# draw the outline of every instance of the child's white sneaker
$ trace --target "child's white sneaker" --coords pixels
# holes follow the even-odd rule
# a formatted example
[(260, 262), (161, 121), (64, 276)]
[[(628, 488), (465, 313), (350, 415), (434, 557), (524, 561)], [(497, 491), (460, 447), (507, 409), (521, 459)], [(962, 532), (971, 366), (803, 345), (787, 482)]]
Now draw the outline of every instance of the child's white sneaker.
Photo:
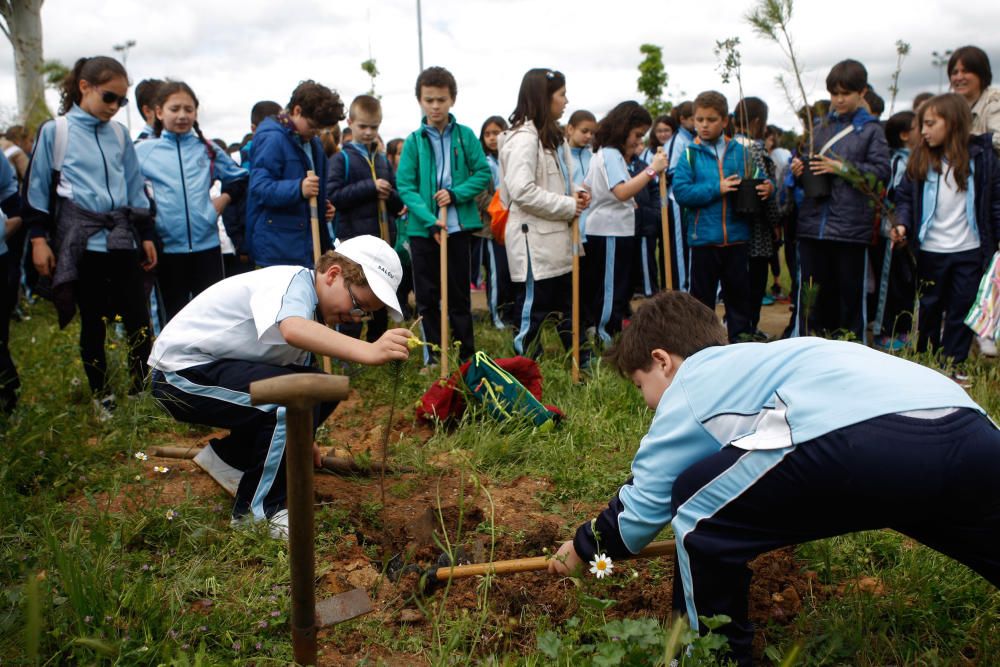
[(288, 515), (287, 509), (281, 509), (274, 513), (268, 521), (269, 533), (272, 538), (279, 539), (287, 541), (289, 536)]
[(236, 494), (243, 472), (224, 462), (214, 451), (210, 444), (205, 446), (193, 460), (199, 466), (207, 473), (225, 490), (232, 496)]
[(990, 357), (996, 357), (998, 353), (996, 342), (992, 339), (988, 337), (977, 336), (976, 340), (978, 344), (980, 353), (985, 356)]

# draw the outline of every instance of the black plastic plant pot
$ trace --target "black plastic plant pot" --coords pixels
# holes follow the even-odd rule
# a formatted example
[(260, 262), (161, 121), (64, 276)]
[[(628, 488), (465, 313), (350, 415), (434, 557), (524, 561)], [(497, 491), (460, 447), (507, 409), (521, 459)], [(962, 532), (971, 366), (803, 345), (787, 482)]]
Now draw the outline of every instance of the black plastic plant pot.
[(811, 170), (811, 162), (807, 159), (804, 163), (804, 169), (800, 179), (805, 196), (811, 198), (820, 198), (829, 197), (832, 191), (833, 181), (833, 174), (814, 174)]
[(737, 215), (744, 216), (752, 216), (757, 214), (761, 209), (761, 201), (760, 196), (756, 189), (760, 185), (764, 183), (764, 179), (743, 179), (739, 185), (733, 196), (733, 200), (734, 210)]

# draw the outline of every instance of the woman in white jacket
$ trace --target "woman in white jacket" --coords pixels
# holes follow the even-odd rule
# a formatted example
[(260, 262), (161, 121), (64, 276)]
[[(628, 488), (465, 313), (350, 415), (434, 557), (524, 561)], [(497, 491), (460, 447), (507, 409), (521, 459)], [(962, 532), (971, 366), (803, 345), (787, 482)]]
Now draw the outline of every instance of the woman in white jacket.
[(562, 73), (545, 69), (531, 69), (523, 77), (515, 110), (510, 116), (511, 130), (502, 135), (500, 147), (501, 197), (509, 212), (505, 235), (505, 242), (511, 277), (517, 290), (516, 314), (518, 330), (514, 340), (515, 353), (537, 357), (542, 351), (538, 340), (542, 323), (553, 313), (556, 317), (556, 327), (567, 351), (572, 347), (571, 311), (572, 221), (588, 205), (588, 193), (574, 191), (571, 162), (558, 121), (567, 106), (565, 79)]

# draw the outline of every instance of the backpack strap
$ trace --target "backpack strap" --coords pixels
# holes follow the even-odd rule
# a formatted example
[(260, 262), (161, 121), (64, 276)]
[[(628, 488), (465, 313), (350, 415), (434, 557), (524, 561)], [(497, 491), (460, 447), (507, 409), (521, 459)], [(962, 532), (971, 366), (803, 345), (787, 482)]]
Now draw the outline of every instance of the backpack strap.
[(348, 150), (345, 146), (340, 152), (342, 153), (344, 162), (345, 177), (344, 184), (347, 185), (350, 180), (350, 171)]
[(64, 162), (68, 143), (68, 120), (66, 116), (59, 116), (54, 120), (55, 126), (55, 133), (52, 154), (52, 162), (51, 169), (54, 171), (60, 171)]
[(822, 156), (834, 146), (839, 141), (854, 131), (853, 123), (848, 125), (828, 140), (819, 151), (816, 155)]

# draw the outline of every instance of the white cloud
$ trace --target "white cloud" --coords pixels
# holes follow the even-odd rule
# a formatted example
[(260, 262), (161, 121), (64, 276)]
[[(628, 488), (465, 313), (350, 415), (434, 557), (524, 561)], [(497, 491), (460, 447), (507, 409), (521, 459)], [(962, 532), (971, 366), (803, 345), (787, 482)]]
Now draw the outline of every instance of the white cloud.
[[(338, 90), (346, 101), (369, 88), (368, 76), (359, 68), (371, 51), (381, 73), (375, 84), (384, 106), (383, 137), (404, 136), (420, 122), (412, 86), (419, 70), (416, 25), (416, 0), (302, 0), (285, 5), (260, 0), (156, 3), (109, 1), (47, 0), (42, 9), (46, 56), (70, 64), (80, 55), (113, 54), (112, 45), (133, 38), (137, 43), (127, 59), (131, 80), (166, 76), (186, 80), (201, 98), (201, 124), (208, 135), (236, 142), (249, 128), (249, 109), (255, 101), (269, 98), (284, 104), (296, 82), (310, 77)], [(754, 36), (742, 17), (753, 3), (743, 0), (685, 3), (644, 0), (614, 3), (579, 0), (568, 2), (473, 0), (422, 0), (424, 63), (447, 66), (460, 84), (455, 116), (475, 129), (490, 114), (508, 115), (513, 108), (521, 75), (530, 67), (553, 67), (567, 74), (570, 109), (589, 108), (599, 116), (623, 99), (638, 98), (636, 83), (640, 43), (662, 44), (670, 83), (666, 94), (675, 101), (709, 88), (720, 89), (735, 103), (736, 87), (721, 84), (712, 51), (716, 40), (738, 35), (742, 42), (745, 94), (761, 96), (771, 104), (771, 121), (790, 126), (794, 119), (773, 79), (785, 67), (778, 47)], [(1000, 24), (1000, 3), (973, 0), (962, 6), (940, 0), (897, 2), (798, 0), (792, 26), (799, 51), (809, 69), (806, 79), (815, 97), (825, 96), (823, 80), (831, 64), (848, 56), (866, 63), (875, 89), (885, 96), (895, 64), (895, 41), (902, 38), (912, 44), (912, 53), (904, 65), (897, 108), (907, 107), (917, 91), (937, 89), (938, 72), (930, 65), (930, 52), (972, 43), (983, 47), (1000, 67), (1000, 33), (990, 28)], [(0, 48), (0, 108), (16, 104), (12, 52)], [(133, 130), (141, 125), (133, 108)]]

